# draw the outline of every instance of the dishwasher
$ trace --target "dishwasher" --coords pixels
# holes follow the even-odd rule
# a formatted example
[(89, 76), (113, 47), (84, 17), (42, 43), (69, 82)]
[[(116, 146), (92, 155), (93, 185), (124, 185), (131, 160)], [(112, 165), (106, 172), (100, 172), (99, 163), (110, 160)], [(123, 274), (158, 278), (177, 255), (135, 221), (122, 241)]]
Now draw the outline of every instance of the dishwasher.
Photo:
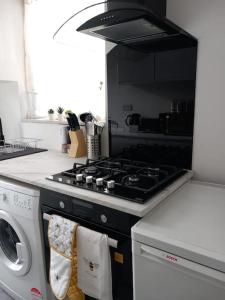
[(203, 184), (199, 182), (191, 182), (186, 184), (163, 202), (150, 213), (135, 225), (132, 229), (132, 247), (133, 269), (134, 295), (135, 300), (225, 300), (225, 240), (224, 236), (225, 220), (225, 187), (209, 184)]

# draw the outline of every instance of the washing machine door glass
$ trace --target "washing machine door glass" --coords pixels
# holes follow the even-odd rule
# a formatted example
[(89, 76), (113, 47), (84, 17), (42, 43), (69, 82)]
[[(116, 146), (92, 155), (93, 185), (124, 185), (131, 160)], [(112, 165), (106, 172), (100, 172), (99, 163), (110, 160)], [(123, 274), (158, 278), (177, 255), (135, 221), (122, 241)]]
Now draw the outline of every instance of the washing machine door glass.
[(13, 228), (9, 223), (2, 219), (0, 219), (0, 245), (4, 253), (7, 257), (12, 263), (17, 263), (18, 259), (17, 248), (16, 248), (18, 243), (20, 243), (19, 237), (18, 236)]
[(0, 263), (3, 262), (7, 269), (15, 274), (15, 275), (20, 276), (25, 275), (29, 271), (31, 263), (31, 253), (29, 243), (27, 238), (20, 224), (16, 220), (16, 219), (11, 216), (6, 212), (0, 210)]

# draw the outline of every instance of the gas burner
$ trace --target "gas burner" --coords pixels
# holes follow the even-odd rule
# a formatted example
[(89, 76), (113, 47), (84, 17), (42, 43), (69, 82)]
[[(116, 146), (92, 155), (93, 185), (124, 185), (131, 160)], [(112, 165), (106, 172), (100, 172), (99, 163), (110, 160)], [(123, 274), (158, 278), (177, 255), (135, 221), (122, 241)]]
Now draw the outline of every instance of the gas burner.
[(120, 175), (115, 177), (117, 183), (118, 181), (120, 185), (127, 189), (131, 188), (129, 189), (135, 190), (141, 192), (146, 192), (153, 187), (157, 185), (158, 181), (158, 178), (154, 177), (149, 177), (142, 175), (137, 174), (133, 174), (127, 175), (122, 177), (120, 181), (119, 176), (120, 178), (121, 174)]
[(136, 175), (132, 175), (128, 177), (128, 179), (129, 183), (134, 184), (134, 185), (138, 183), (140, 179), (140, 177)]
[(88, 166), (90, 167), (85, 168), (84, 172), (88, 175), (95, 175), (98, 171), (97, 167), (93, 166)]
[(146, 170), (146, 175), (150, 177), (154, 176), (152, 177), (158, 177), (160, 174), (160, 168), (152, 168), (148, 167)]
[(92, 176), (95, 180), (99, 177), (103, 178), (109, 176), (110, 174), (110, 169), (103, 168), (96, 165), (87, 165), (89, 166), (84, 166), (80, 168), (77, 169), (76, 172), (77, 173), (83, 174), (84, 179), (85, 178), (89, 176)]
[(121, 163), (119, 162), (103, 161), (97, 164), (97, 165), (102, 168), (117, 169), (121, 169), (122, 167)]

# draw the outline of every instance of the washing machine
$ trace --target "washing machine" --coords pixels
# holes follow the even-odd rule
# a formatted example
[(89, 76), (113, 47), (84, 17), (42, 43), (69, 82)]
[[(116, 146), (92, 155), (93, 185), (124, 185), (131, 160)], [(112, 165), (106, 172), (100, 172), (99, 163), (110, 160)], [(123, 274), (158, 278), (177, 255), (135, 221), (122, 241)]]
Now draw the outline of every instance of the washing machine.
[(2, 289), (15, 300), (48, 300), (52, 298), (45, 275), (45, 263), (42, 239), (41, 221), (39, 207), (39, 190), (15, 182), (0, 178), (0, 288)]

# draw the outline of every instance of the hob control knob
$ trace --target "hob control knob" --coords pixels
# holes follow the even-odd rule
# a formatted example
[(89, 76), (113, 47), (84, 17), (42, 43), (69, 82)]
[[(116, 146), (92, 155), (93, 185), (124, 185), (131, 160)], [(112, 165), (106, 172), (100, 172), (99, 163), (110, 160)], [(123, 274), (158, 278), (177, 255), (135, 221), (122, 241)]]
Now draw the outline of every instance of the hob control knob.
[(83, 179), (83, 175), (81, 174), (77, 174), (76, 176), (76, 180), (77, 182), (81, 182)]
[(105, 223), (103, 224), (107, 223), (108, 220), (106, 215), (104, 214), (103, 213), (100, 217), (102, 223)]
[(86, 179), (86, 183), (88, 184), (92, 184), (93, 178), (93, 176), (87, 176)]
[(60, 208), (64, 209), (65, 207), (65, 203), (62, 201), (61, 200), (59, 204)]
[(109, 180), (111, 181), (107, 181), (107, 188), (110, 189), (114, 189), (115, 187), (115, 181), (113, 180)]
[(96, 181), (96, 185), (99, 187), (103, 186), (103, 178), (97, 178)]

